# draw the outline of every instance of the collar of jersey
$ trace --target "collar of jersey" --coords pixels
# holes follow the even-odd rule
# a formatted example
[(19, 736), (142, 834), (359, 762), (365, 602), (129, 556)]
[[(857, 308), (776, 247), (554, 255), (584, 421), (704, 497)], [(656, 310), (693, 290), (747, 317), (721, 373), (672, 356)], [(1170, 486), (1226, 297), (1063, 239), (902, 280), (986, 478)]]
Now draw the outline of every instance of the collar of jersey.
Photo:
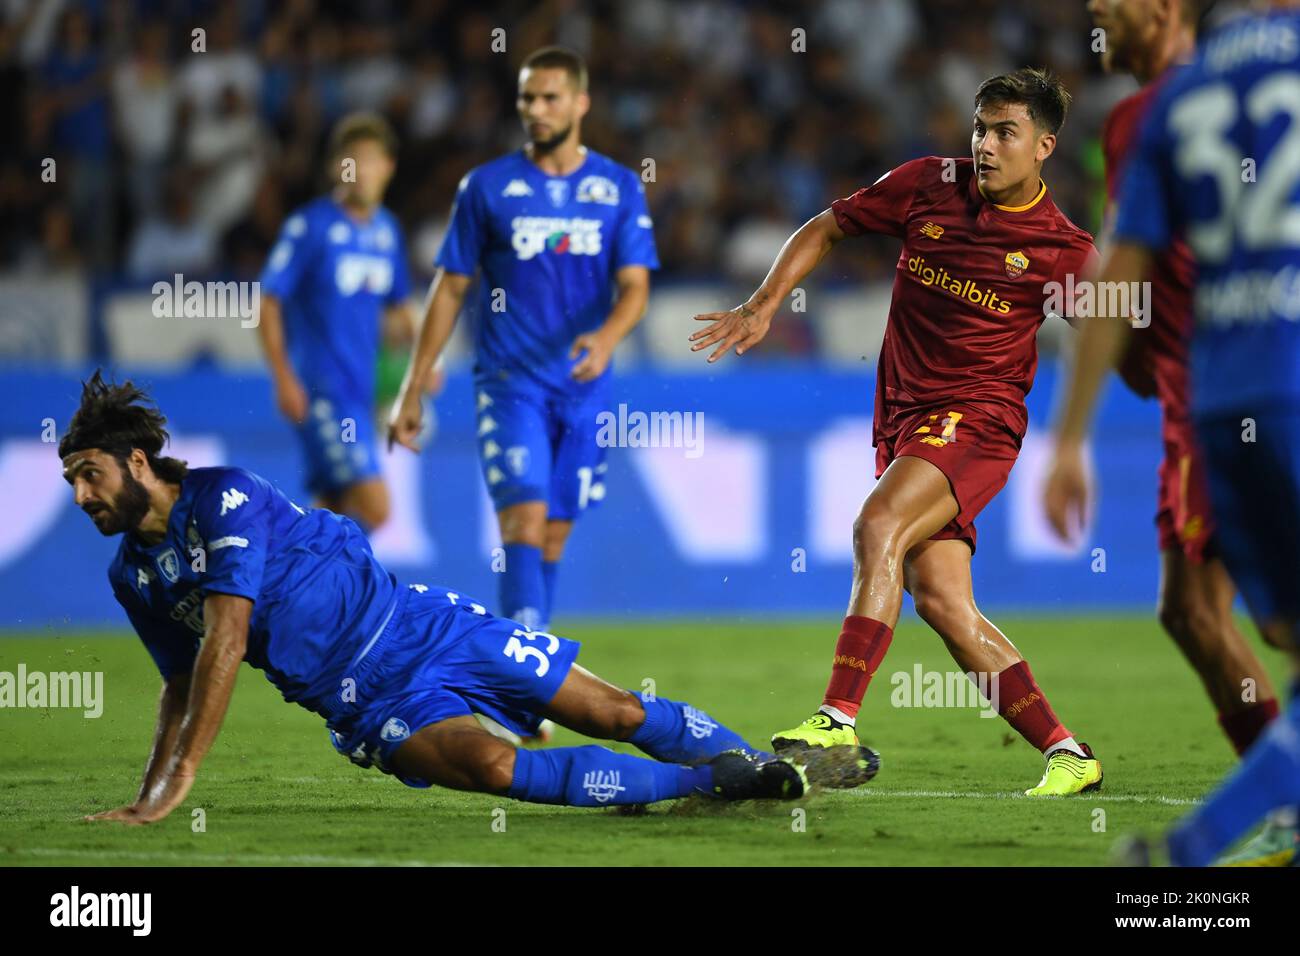
[(1028, 211), (1039, 203), (1046, 194), (1047, 188), (1044, 180), (1040, 179), (1040, 189), (1036, 196), (1027, 204), (1016, 206), (1011, 206), (994, 203), (984, 194), (982, 189), (976, 182), (976, 187), (981, 197), (988, 201), (995, 209), (1006, 212), (1016, 213)]
[(585, 169), (590, 159), (590, 152), (587, 146), (580, 144), (579, 148), (582, 152), (582, 162), (572, 172), (561, 175), (555, 175), (546, 172), (529, 158), (525, 148), (520, 147), (519, 154), (525, 164), (531, 171), (548, 180), (565, 180), (569, 179)]

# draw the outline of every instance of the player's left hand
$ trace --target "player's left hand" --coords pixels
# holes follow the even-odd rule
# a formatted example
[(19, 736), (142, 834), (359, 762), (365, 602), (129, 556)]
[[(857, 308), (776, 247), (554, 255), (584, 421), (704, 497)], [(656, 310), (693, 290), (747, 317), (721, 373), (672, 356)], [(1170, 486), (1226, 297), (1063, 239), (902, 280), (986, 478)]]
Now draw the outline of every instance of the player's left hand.
[(1088, 511), (1090, 493), (1086, 458), (1081, 446), (1069, 444), (1065, 445), (1058, 444), (1050, 464), (1048, 474), (1043, 490), (1043, 504), (1048, 521), (1059, 538), (1067, 542), (1073, 540), (1083, 527)]
[(570, 359), (577, 359), (581, 353), (586, 352), (571, 371), (571, 376), (579, 382), (587, 382), (596, 379), (606, 370), (612, 357), (614, 345), (599, 331), (579, 335), (575, 340), (570, 352)]
[(132, 804), (101, 812), (83, 817), (83, 821), (90, 822), (108, 821), (115, 822), (130, 822), (136, 817), (137, 809), (136, 804)]

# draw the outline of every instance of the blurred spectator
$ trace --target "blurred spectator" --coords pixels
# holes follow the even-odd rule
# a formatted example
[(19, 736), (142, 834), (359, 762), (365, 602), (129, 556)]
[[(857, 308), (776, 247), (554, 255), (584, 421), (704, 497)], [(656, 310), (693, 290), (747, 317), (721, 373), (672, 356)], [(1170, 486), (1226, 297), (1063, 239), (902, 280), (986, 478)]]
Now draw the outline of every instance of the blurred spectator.
[[(139, 0), (0, 0), (0, 55), (16, 143), (0, 160), (0, 256), (9, 265), (80, 261), (97, 272), (171, 270), (166, 237), (177, 237), (182, 259), (245, 276), (261, 266), (272, 222), (322, 190), (325, 131), (346, 109), (367, 108), (387, 112), (403, 135), (389, 203), (418, 242), (417, 271), (426, 271), (464, 172), (523, 143), (515, 111), (516, 65), (532, 47), (553, 42), (571, 43), (589, 58), (592, 106), (584, 127), (589, 145), (644, 173), (663, 266), (660, 277), (749, 277), (769, 263), (777, 240), (830, 203), (914, 155), (967, 155), (974, 89), (986, 76), (1023, 64), (1059, 70), (1077, 97), (1048, 178), (1057, 203), (1086, 228), (1096, 228), (1095, 137), (1108, 106), (1132, 88), (1129, 80), (1103, 79), (1089, 46), (1091, 24), (1083, 5), (1023, 0), (814, 0), (796, 5), (769, 0), (500, 0), (477, 4), (429, 0), (144, 3)], [(868, 239), (833, 254), (826, 276), (845, 280), (890, 277), (897, 247)], [(58, 182), (33, 190), (44, 156), (58, 160)], [(172, 194), (175, 169), (188, 185), (186, 201)], [(60, 245), (64, 221), (77, 248)]]
[(195, 216), (192, 179), (187, 173), (177, 172), (168, 178), (165, 188), (162, 214), (143, 221), (130, 244), (127, 271), (133, 279), (144, 281), (170, 278), (177, 273), (200, 275), (211, 272), (217, 265), (218, 244), (215, 231)]
[(124, 172), (135, 213), (140, 217), (154, 214), (157, 210), (164, 173), (174, 139), (177, 98), (172, 69), (168, 57), (168, 31), (165, 23), (150, 23), (138, 32), (134, 52), (116, 67), (113, 78), (113, 101), (117, 127), (122, 148)]
[(38, 109), (49, 130), (48, 145), (57, 164), (57, 182), (64, 183), (78, 237), (87, 246), (91, 263), (100, 268), (110, 264), (112, 255), (114, 198), (111, 156), (110, 106), (107, 91), (106, 63), (96, 47), (90, 19), (82, 9), (73, 6), (61, 19), (57, 44), (43, 64)]

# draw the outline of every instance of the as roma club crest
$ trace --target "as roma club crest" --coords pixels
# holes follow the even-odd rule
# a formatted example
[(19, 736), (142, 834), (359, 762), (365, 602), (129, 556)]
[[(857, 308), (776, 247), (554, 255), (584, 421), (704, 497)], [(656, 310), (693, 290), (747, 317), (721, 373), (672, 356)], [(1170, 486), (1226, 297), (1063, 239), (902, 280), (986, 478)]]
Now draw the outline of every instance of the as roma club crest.
[(1009, 278), (1014, 279), (1020, 277), (1029, 266), (1029, 261), (1025, 255), (1020, 251), (1016, 251), (1007, 254), (1004, 261), (1006, 272)]

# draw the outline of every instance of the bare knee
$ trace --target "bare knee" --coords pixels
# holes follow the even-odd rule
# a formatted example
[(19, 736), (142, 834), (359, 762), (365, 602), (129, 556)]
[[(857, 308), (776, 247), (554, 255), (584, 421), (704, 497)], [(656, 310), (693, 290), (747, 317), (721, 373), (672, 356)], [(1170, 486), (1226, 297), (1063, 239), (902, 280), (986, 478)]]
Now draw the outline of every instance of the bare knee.
[(929, 582), (912, 582), (911, 592), (915, 609), (919, 617), (937, 633), (945, 637), (958, 633), (979, 614), (971, 600), (953, 593), (950, 588), (935, 585)]
[(1221, 616), (1203, 598), (1181, 590), (1175, 593), (1162, 595), (1157, 611), (1159, 620), (1163, 628), (1177, 644), (1187, 652), (1202, 657), (1215, 656), (1225, 649), (1226, 626)]
[(475, 789), (486, 793), (503, 794), (508, 793), (513, 784), (516, 755), (515, 748), (501, 742), (486, 752), (481, 760), (474, 768), (471, 775)]
[(389, 519), (390, 505), (386, 487), (381, 483), (373, 482), (353, 486), (337, 498), (337, 507), (330, 510), (338, 510), (352, 518), (369, 530), (377, 529)]
[(548, 521), (545, 525), (543, 551), (543, 559), (548, 562), (557, 562), (561, 560), (566, 543), (572, 527), (572, 522)]
[(884, 504), (878, 504), (869, 498), (864, 504), (853, 524), (853, 554), (858, 567), (870, 567), (892, 558), (901, 559), (899, 544), (900, 519), (891, 507)]
[(627, 740), (641, 727), (645, 719), (645, 710), (638, 696), (630, 692), (619, 690), (592, 702), (583, 721), (584, 726), (577, 728), (587, 735), (600, 739)]
[(502, 540), (506, 543), (524, 544), (540, 548), (544, 547), (546, 540), (546, 529), (545, 506), (539, 503), (526, 503), (528, 504), (510, 506), (501, 510), (498, 514), (498, 518)]

